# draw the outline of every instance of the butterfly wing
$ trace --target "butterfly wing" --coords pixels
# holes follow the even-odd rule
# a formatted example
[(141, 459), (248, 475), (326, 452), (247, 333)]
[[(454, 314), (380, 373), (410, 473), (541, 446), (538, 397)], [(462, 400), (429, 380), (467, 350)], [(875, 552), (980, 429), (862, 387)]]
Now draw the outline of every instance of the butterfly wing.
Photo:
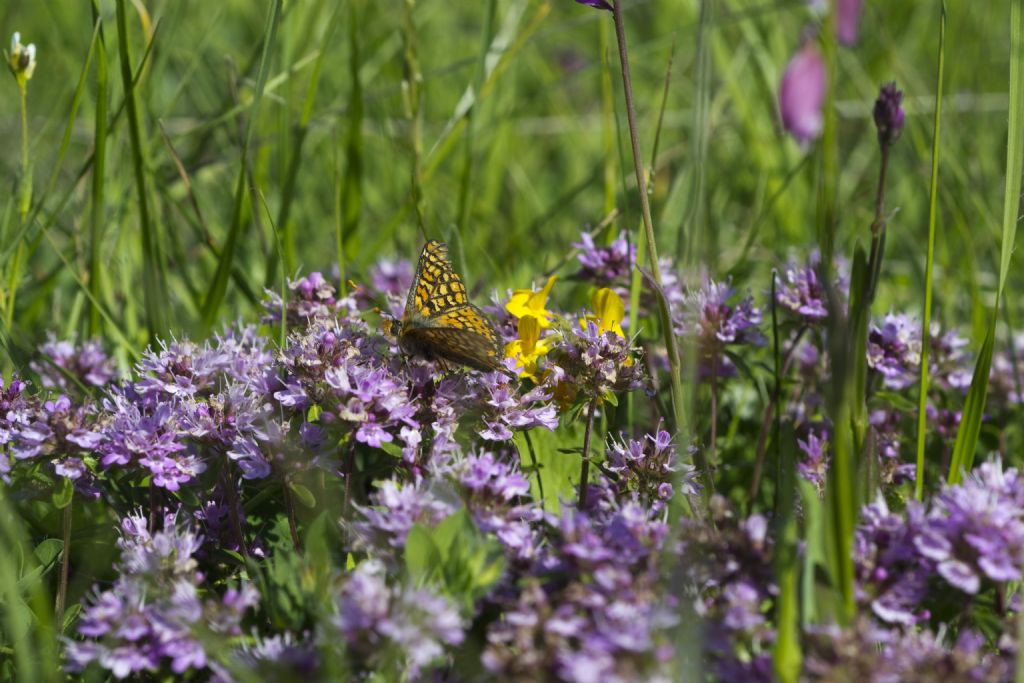
[(410, 320), (416, 315), (429, 320), (452, 309), (469, 305), (466, 288), (449, 261), (447, 245), (434, 240), (426, 243), (421, 253), (412, 287), (407, 298), (405, 318)]
[(429, 327), (414, 327), (405, 331), (403, 335), (403, 341), (408, 349), (420, 355), (430, 358), (438, 358), (484, 371), (500, 369), (498, 344), (495, 337), (479, 333), (470, 329), (427, 326)]
[(424, 247), (421, 253), (413, 285), (408, 295), (400, 339), (403, 348), (413, 353), (432, 358), (438, 358), (483, 370), (499, 369), (500, 345), (496, 332), (484, 313), (469, 302), (465, 286), (449, 261), (445, 244), (431, 240)]

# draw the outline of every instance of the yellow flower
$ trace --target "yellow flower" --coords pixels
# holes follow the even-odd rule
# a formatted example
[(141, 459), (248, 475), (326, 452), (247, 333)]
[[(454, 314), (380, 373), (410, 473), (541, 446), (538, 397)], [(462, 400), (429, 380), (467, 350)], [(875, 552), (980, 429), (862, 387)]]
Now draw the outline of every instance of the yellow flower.
[(36, 48), (34, 44), (22, 45), (20, 41), (20, 34), (16, 31), (12, 36), (10, 53), (5, 51), (5, 56), (12, 73), (18, 82), (19, 86), (23, 86), (32, 77), (36, 64)]
[(621, 327), (621, 323), (624, 318), (625, 309), (621, 298), (612, 290), (608, 288), (602, 288), (592, 293), (591, 304), (595, 314), (589, 314), (584, 318), (580, 320), (581, 327), (585, 329), (589, 320), (597, 323), (599, 335), (611, 331), (625, 339), (625, 334)]
[(541, 327), (540, 320), (532, 315), (524, 315), (519, 319), (518, 330), (519, 338), (508, 343), (505, 348), (506, 357), (516, 359), (520, 377), (534, 378), (537, 370), (537, 362), (540, 356), (546, 355), (553, 346), (554, 337), (539, 338)]
[(557, 276), (552, 275), (540, 291), (534, 291), (530, 289), (515, 289), (505, 308), (511, 315), (521, 319), (525, 316), (532, 316), (541, 328), (547, 328), (551, 326), (551, 319), (554, 314), (545, 308), (547, 300)]

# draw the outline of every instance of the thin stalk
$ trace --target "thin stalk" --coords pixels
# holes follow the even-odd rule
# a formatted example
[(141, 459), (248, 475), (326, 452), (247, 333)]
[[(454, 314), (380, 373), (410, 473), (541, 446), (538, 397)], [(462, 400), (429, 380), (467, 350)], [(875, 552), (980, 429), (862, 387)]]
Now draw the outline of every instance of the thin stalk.
[[(933, 290), (933, 267), (937, 212), (939, 153), (939, 146), (944, 63), (945, 17), (945, 8), (943, 3), (940, 23), (937, 74), (937, 85), (933, 123), (933, 141), (930, 186), (928, 235), (925, 278), (925, 292), (922, 315), (921, 352), (919, 380), (915, 482), (915, 498), (919, 501), (923, 499), (927, 416), (926, 409), (929, 379), (928, 366), (931, 314)], [(1006, 183), (1010, 183), (1009, 176)]]
[[(631, 81), (626, 37), (622, 11), (622, 0), (615, 0), (612, 6), (621, 68), (634, 167), (644, 227), (644, 234), (650, 262), (649, 266), (655, 282), (660, 289), (662, 282), (653, 223), (645, 181), (646, 175), (641, 151), (635, 105)], [(655, 292), (658, 301), (661, 325), (668, 356), (672, 400), (676, 431), (680, 453), (688, 453), (688, 428), (681, 374), (681, 363), (667, 301)], [(713, 486), (711, 471), (703, 454), (698, 450), (696, 458), (704, 477), (705, 491), (710, 492)]]
[(27, 105), (27, 82), (19, 79), (18, 85), (19, 89), (20, 118), (21, 126), (21, 176), (19, 188), (19, 200), (18, 204), (21, 227), (18, 242), (8, 275), (8, 299), (4, 313), (4, 318), (8, 331), (12, 325), (18, 285), (21, 275), (22, 262), (24, 258), (24, 240), (21, 236), (26, 228), (27, 217), (31, 203), (32, 183), (29, 152), (29, 135)]
[(587, 485), (589, 474), (590, 461), (589, 454), (593, 428), (594, 416), (596, 408), (596, 400), (592, 399), (588, 407), (586, 427), (584, 437), (579, 485), (577, 510), (585, 511), (586, 507)]
[[(766, 449), (768, 432), (771, 425), (781, 398), (781, 391), (773, 393), (763, 417), (759, 432), (754, 469), (750, 490), (748, 494), (748, 502), (752, 505), (758, 494)], [(795, 350), (807, 328), (801, 327), (792, 340), (782, 363), (781, 375), (782, 379), (787, 376), (792, 364)], [(775, 306), (775, 300), (773, 297), (771, 305)]]
[(237, 492), (234, 487), (234, 481), (231, 475), (231, 461), (225, 457), (222, 473), (222, 483), (228, 503), (229, 519), (234, 534), (239, 545), (239, 551), (246, 559), (250, 558), (241, 523), (241, 508)]
[(58, 588), (55, 603), (55, 621), (58, 629), (62, 629), (67, 597), (68, 588), (73, 515), (73, 495), (64, 509), (62, 518), (63, 536), (63, 546), (61, 556), (61, 567)]
[(712, 356), (711, 367), (711, 381), (710, 434), (708, 448), (709, 453), (708, 460), (713, 465), (716, 460), (717, 426), (718, 400), (718, 381), (719, 359), (717, 354)]
[(93, 154), (90, 241), (90, 256), (89, 289), (92, 294), (89, 317), (88, 329), (90, 337), (99, 335), (102, 313), (98, 305), (91, 303), (101, 301), (101, 274), (105, 266), (101, 259), (101, 247), (105, 217), (104, 209), (105, 153), (107, 134), (108, 67), (103, 30), (97, 0), (92, 4), (94, 19), (98, 24), (96, 72), (96, 102), (94, 118), (94, 149)]
[(418, 60), (414, 12), (416, 0), (404, 0), (405, 12), (403, 18), (403, 37), (405, 42), (404, 59), (404, 74), (402, 84), (407, 118), (409, 123), (409, 142), (412, 155), (411, 164), (411, 196), (419, 230), (424, 240), (428, 239), (424, 215), (424, 200), (422, 188), (424, 183), (422, 129), (422, 91), (423, 79)]
[(523, 434), (530, 456), (532, 466), (536, 474), (539, 494), (541, 501), (541, 510), (545, 509), (546, 504), (542, 478), (535, 451), (529, 435), (529, 430), (524, 430)]

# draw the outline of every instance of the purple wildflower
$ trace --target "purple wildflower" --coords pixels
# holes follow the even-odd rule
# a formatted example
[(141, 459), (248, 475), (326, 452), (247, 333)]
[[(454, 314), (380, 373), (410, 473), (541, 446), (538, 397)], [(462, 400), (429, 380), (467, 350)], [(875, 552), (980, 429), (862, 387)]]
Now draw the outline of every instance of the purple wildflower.
[(683, 468), (682, 491), (688, 495), (698, 491), (694, 476), (695, 472), (692, 465), (679, 462), (671, 435), (660, 427), (655, 434), (647, 434), (640, 440), (621, 437), (619, 441), (609, 439), (606, 450), (607, 468), (618, 475), (620, 479), (614, 484), (621, 499), (634, 494), (653, 510), (662, 509), (674, 494), (673, 481), (675, 472)]
[(826, 452), (828, 447), (828, 436), (825, 432), (821, 436), (813, 430), (809, 430), (806, 439), (798, 439), (798, 445), (805, 458), (797, 463), (797, 470), (802, 477), (813, 485), (819, 496), (823, 495), (830, 460)]
[(173, 516), (167, 519), (165, 530), (151, 534), (146, 528), (146, 520), (139, 515), (126, 517), (122, 523), (121, 560), (117, 567), (119, 576), (111, 590), (98, 592), (84, 607), (78, 629), (85, 641), (65, 641), (69, 671), (80, 671), (89, 664), (96, 663), (119, 678), (146, 672), (181, 675), (191, 671), (204, 671), (212, 659), (193, 630), (200, 621), (211, 631), (229, 636), (241, 635), (240, 623), (246, 611), (257, 603), (259, 596), (250, 583), (237, 590), (229, 588), (223, 596), (204, 599), (201, 590), (203, 578), (193, 557), (202, 540), (186, 527), (176, 527)]
[(776, 293), (776, 302), (783, 308), (795, 314), (806, 324), (818, 324), (824, 321), (828, 315), (826, 295), (825, 291), (818, 279), (813, 262), (805, 266), (790, 265), (786, 269), (783, 281), (779, 283)]
[(836, 0), (836, 34), (839, 42), (846, 46), (852, 46), (856, 44), (859, 30), (859, 23), (863, 0)]
[(348, 645), (350, 652), (362, 658), (372, 665), (402, 678), (418, 679), (422, 670), (444, 655), (447, 647), (460, 645), (465, 637), (462, 619), (452, 602), (427, 590), (402, 586), (389, 587), (386, 582), (387, 570), (381, 562), (372, 559), (361, 562), (349, 576), (336, 598), (337, 613), (332, 622)]
[(623, 231), (610, 245), (601, 247), (595, 244), (592, 236), (587, 232), (581, 232), (579, 241), (571, 245), (579, 251), (578, 258), (581, 268), (577, 275), (580, 279), (589, 281), (600, 287), (622, 286), (628, 283), (636, 257), (636, 246), (629, 243)]
[(528, 560), (535, 555), (534, 533), (529, 523), (540, 519), (540, 512), (527, 502), (519, 503), (519, 499), (530, 493), (530, 483), (509, 463), (499, 460), (491, 452), (468, 456), (456, 469), (458, 480), (464, 490), (466, 504), (481, 531), (495, 534), (510, 554), (520, 560)]
[(87, 341), (77, 348), (71, 341), (58, 341), (52, 334), (40, 348), (40, 352), (48, 358), (49, 362), (32, 362), (30, 366), (40, 377), (42, 387), (53, 388), (67, 392), (69, 383), (67, 375), (86, 387), (104, 387), (116, 377), (112, 363), (97, 340)]
[(872, 324), (869, 331), (867, 352), (869, 367), (882, 375), (886, 388), (897, 390), (910, 386), (916, 379), (915, 372), (920, 363), (921, 350), (920, 329), (905, 315), (887, 314), (881, 326)]
[(363, 520), (353, 522), (352, 526), (361, 547), (372, 548), (383, 556), (392, 556), (404, 547), (406, 536), (414, 524), (419, 523), (434, 527), (454, 510), (452, 505), (441, 500), (420, 484), (408, 483), (401, 486), (396, 480), (386, 480), (378, 484), (378, 490), (370, 495), (371, 506), (356, 506)]
[(735, 290), (727, 283), (717, 283), (709, 279), (703, 287), (690, 291), (674, 316), (676, 333), (695, 340), (700, 350), (702, 375), (707, 376), (713, 372), (720, 377), (735, 375), (735, 368), (724, 354), (726, 346), (750, 344), (760, 346), (766, 341), (758, 328), (762, 320), (761, 310), (754, 305), (751, 295), (735, 301)]

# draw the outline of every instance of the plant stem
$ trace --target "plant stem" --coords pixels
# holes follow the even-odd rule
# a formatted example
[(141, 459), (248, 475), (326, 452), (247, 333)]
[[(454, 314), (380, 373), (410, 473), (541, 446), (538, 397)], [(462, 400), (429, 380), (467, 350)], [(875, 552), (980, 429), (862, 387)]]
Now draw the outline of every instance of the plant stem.
[(590, 464), (589, 453), (593, 428), (594, 416), (596, 408), (596, 400), (592, 399), (588, 407), (586, 427), (584, 437), (579, 485), (578, 500), (577, 509), (581, 511), (586, 510), (586, 504), (587, 484), (589, 477), (589, 468)]
[(545, 497), (542, 478), (533, 445), (529, 435), (529, 430), (524, 430), (523, 434), (530, 456), (532, 466), (536, 475), (539, 494), (541, 501), (541, 508), (545, 509)]
[[(31, 202), (31, 178), (29, 152), (27, 104), (27, 82), (18, 81), (19, 93), (21, 132), (21, 174), (18, 203), (21, 229), (21, 234), (24, 234), (26, 221)], [(22, 238), (18, 244), (10, 266), (10, 270), (8, 274), (8, 299), (4, 312), (4, 320), (6, 324), (6, 329), (10, 329), (13, 322), (15, 303), (22, 262), (24, 258), (24, 242)]]
[(63, 631), (63, 617), (66, 605), (69, 576), (70, 554), (73, 516), (72, 512), (73, 504), (73, 495), (64, 510), (62, 522), (63, 530), (63, 546), (61, 556), (61, 568), (57, 594), (55, 602), (55, 621), (58, 629)]
[[(631, 81), (625, 32), (622, 11), (622, 0), (615, 0), (612, 5), (621, 68), (634, 167), (652, 276), (659, 289), (662, 284), (653, 224), (645, 180), (646, 176), (639, 140), (639, 133)], [(677, 439), (679, 443), (679, 453), (688, 453), (688, 429), (681, 374), (681, 364), (667, 301), (658, 292), (654, 292), (659, 304), (661, 325), (668, 356), (672, 400)], [(713, 490), (712, 476), (707, 462), (702, 453), (698, 451), (696, 457), (699, 466), (704, 476), (705, 491), (709, 492)]]

